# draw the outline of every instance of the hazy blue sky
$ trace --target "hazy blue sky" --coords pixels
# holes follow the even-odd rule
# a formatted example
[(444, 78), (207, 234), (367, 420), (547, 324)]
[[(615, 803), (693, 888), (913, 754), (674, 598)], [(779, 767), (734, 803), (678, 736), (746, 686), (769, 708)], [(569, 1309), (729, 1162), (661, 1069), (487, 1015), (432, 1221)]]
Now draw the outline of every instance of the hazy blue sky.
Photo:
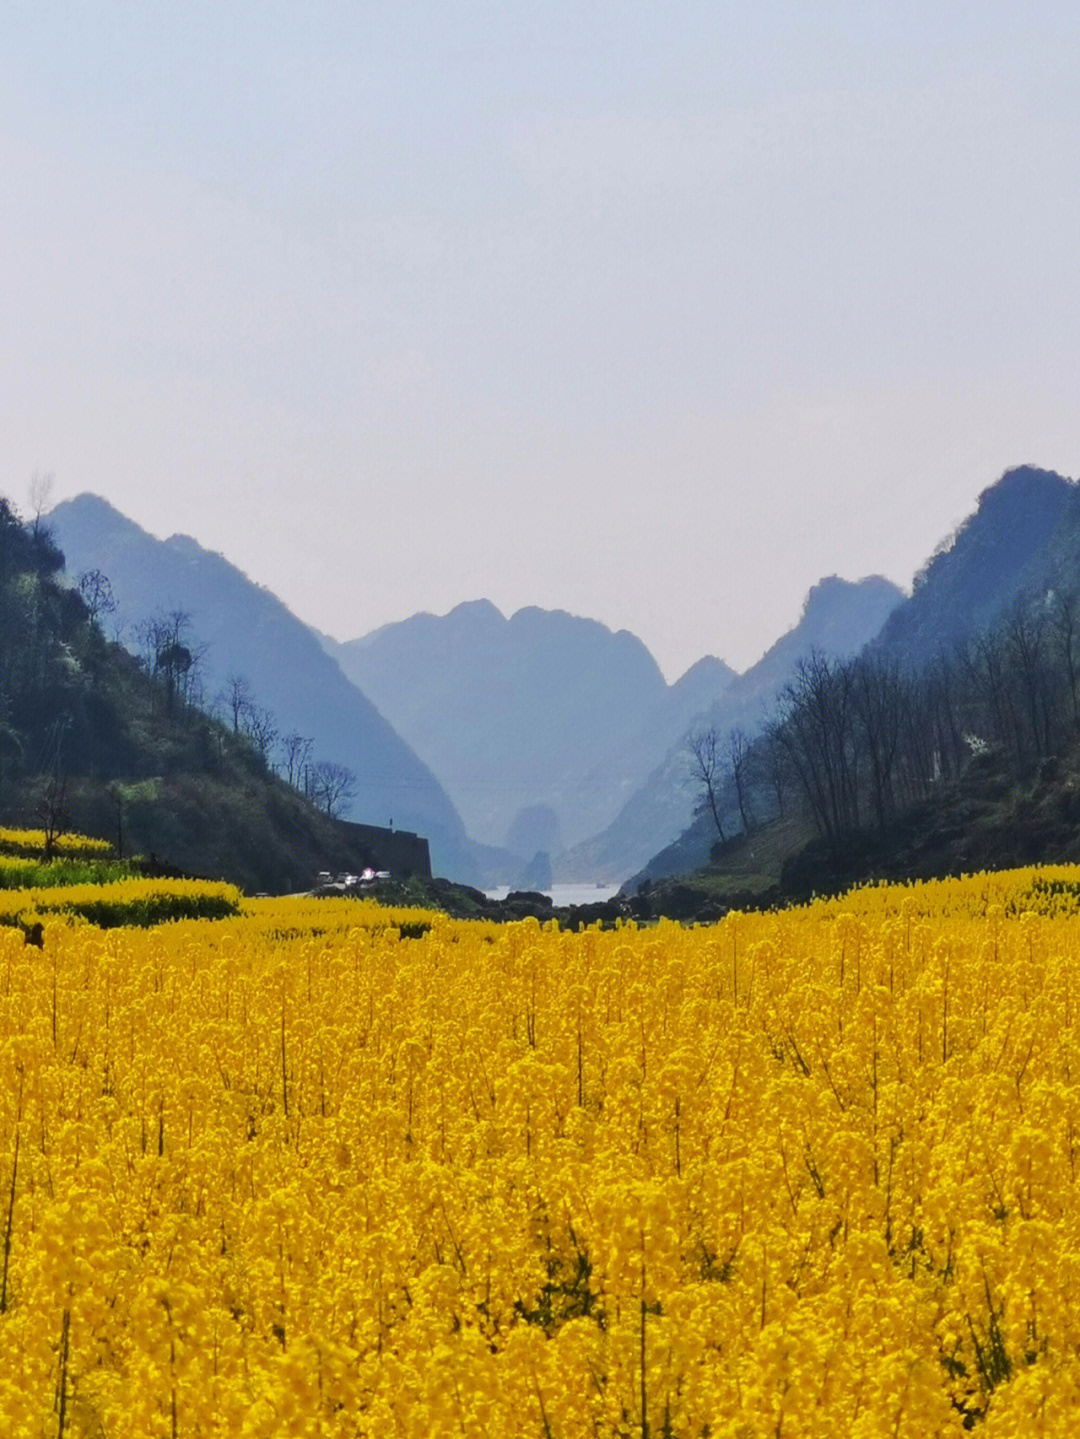
[(566, 608), (639, 633), (671, 677), (706, 651), (743, 667), (796, 618), (804, 592), (821, 575), (882, 572), (902, 583), (1006, 466), (1031, 461), (1075, 475), (1080, 467), (1080, 13), (1075, 4), (678, 3), (228, 3), (5, 3), (0, 19), (0, 489), (24, 506), (34, 470), (54, 473), (56, 499), (93, 489), (157, 534), (187, 531), (281, 595), (302, 617), (345, 639), (398, 617), (484, 595), (508, 612), (527, 603)]

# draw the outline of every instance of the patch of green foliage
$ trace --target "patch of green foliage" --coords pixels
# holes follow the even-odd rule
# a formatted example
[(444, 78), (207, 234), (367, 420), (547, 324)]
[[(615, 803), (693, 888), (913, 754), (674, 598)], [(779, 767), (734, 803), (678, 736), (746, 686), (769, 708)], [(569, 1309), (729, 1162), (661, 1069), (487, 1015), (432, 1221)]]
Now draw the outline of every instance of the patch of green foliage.
[(40, 888), (89, 884), (100, 885), (132, 877), (135, 872), (128, 862), (84, 860), (61, 858), (29, 864), (17, 864), (0, 857), (0, 890)]
[(1043, 876), (1036, 876), (1026, 891), (1017, 897), (1009, 908), (1010, 912), (1021, 913), (1028, 911), (1036, 913), (1051, 914), (1057, 913), (1061, 909), (1060, 900), (1063, 898), (1075, 900), (1080, 894), (1080, 882), (1058, 878), (1049, 879)]
[(78, 917), (102, 929), (121, 927), (147, 927), (182, 919), (222, 919), (239, 913), (240, 893), (230, 886), (149, 889), (133, 885), (128, 892), (102, 892), (99, 898), (87, 893), (85, 888), (55, 891), (27, 897), (24, 904), (15, 899), (7, 909), (0, 903), (0, 924), (29, 930), (37, 921), (56, 915)]
[(149, 927), (179, 919), (221, 919), (239, 913), (239, 903), (225, 894), (187, 894), (151, 894), (125, 899), (81, 900), (62, 911), (80, 916), (99, 928), (128, 927)]

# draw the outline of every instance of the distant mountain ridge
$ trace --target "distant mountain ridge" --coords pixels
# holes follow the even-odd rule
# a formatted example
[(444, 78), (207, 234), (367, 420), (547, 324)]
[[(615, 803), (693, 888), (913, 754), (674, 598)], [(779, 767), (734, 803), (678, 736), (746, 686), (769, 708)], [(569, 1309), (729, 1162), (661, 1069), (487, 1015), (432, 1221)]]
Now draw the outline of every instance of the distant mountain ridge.
[(443, 616), (418, 614), (343, 644), (315, 634), (270, 593), (188, 536), (157, 540), (93, 495), (57, 506), (49, 517), (73, 574), (96, 566), (110, 576), (128, 624), (178, 606), (190, 614), (193, 637), (205, 645), (206, 693), (211, 695), (237, 673), (248, 678), (256, 701), (273, 711), (280, 728), (312, 736), (317, 756), (347, 763), (361, 780), (354, 817), (416, 830), (430, 839), (435, 870), (475, 884), (513, 883), (545, 853), (558, 880), (622, 880), (685, 828), (693, 803), (684, 783), (681, 740), (696, 721), (755, 730), (797, 662), (812, 647), (842, 658), (862, 648), (904, 596), (881, 576), (854, 583), (830, 576), (811, 589), (799, 622), (741, 677), (716, 657), (706, 656), (669, 685), (645, 645), (633, 635), (567, 612), (527, 606), (507, 618), (488, 600), (467, 601)]
[[(952, 661), (957, 651), (1001, 621), (1013, 606), (1042, 608), (1057, 587), (1075, 593), (1080, 585), (1080, 485), (1058, 473), (1030, 466), (1011, 468), (979, 495), (974, 511), (935, 550), (915, 579), (912, 593), (894, 608), (862, 650), (869, 658), (899, 663), (905, 671), (921, 671), (941, 657)], [(711, 820), (701, 818), (641, 866), (641, 874), (650, 877), (687, 875), (705, 864), (716, 835)], [(972, 839), (972, 853), (983, 840)]]
[(322, 641), (347, 674), (373, 701), (446, 786), (470, 833), (489, 844), (515, 845), (524, 860), (536, 849), (572, 845), (606, 825), (695, 713), (724, 693), (736, 675), (716, 657), (704, 657), (673, 685), (668, 685), (648, 648), (634, 635), (564, 611), (525, 607), (507, 618), (487, 599), (460, 604), (443, 616), (421, 613), (346, 643)]
[(187, 535), (158, 540), (97, 496), (86, 494), (57, 505), (47, 517), (73, 576), (96, 567), (109, 576), (119, 607), (116, 619), (128, 627), (176, 607), (190, 614), (192, 635), (204, 647), (205, 687), (209, 699), (235, 674), (247, 678), (256, 703), (271, 710), (281, 731), (295, 730), (313, 739), (315, 756), (349, 766), (358, 778), (352, 817), (371, 824), (415, 830), (429, 838), (435, 871), (470, 882), (481, 877), (477, 857), (468, 840), (462, 820), (438, 781), (364, 694), (348, 681), (307, 628), (274, 595), (251, 580), (219, 554), (206, 550)]
[[(837, 659), (856, 654), (876, 634), (905, 596), (898, 586), (878, 575), (854, 582), (832, 576), (822, 580), (809, 591), (798, 623), (776, 641), (756, 664), (739, 676), (713, 704), (696, 712), (697, 725), (712, 725), (722, 734), (737, 726), (752, 735), (767, 718), (779, 691), (791, 676), (798, 661), (814, 649)], [(556, 868), (557, 879), (585, 874), (617, 882), (643, 868), (658, 851), (674, 841), (691, 823), (694, 799), (686, 782), (686, 760), (679, 734), (648, 777), (606, 829), (563, 856)]]

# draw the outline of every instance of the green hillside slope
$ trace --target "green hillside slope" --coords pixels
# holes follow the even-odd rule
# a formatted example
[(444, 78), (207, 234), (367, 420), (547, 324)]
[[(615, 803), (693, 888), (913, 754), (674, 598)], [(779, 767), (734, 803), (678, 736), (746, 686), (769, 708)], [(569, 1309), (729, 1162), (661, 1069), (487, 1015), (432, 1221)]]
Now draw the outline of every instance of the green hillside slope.
[(64, 558), (47, 527), (25, 527), (9, 503), (0, 497), (0, 823), (32, 827), (70, 827), (109, 839), (122, 854), (142, 853), (151, 863), (210, 878), (226, 878), (254, 891), (307, 888), (321, 869), (359, 869), (368, 857), (348, 830), (269, 770), (256, 745), (201, 711), (186, 687), (192, 658), (182, 649), (160, 652), (157, 665), (149, 669), (118, 643), (107, 641), (79, 592), (61, 583)]

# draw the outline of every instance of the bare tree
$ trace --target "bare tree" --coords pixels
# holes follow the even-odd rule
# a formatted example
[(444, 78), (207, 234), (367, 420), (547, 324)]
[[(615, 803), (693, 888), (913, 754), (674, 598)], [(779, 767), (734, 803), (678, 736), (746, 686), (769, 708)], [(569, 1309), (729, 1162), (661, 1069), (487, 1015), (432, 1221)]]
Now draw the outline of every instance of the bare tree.
[(168, 711), (172, 713), (177, 696), (186, 703), (197, 657), (190, 638), (190, 614), (183, 609), (177, 608), (159, 617), (159, 646), (156, 658), (157, 672), (165, 681)]
[(247, 710), (243, 720), (243, 733), (250, 742), (264, 764), (269, 767), (272, 752), (278, 737), (278, 731), (273, 713), (268, 709), (252, 704)]
[(30, 480), (29, 493), (31, 516), (28, 529), (30, 544), (30, 553), (34, 569), (40, 577), (52, 576), (63, 567), (64, 557), (56, 544), (52, 531), (45, 518), (50, 509), (54, 479), (53, 475), (36, 471)]
[(735, 727), (728, 732), (726, 747), (728, 767), (736, 792), (737, 803), (744, 832), (749, 834), (753, 826), (749, 795), (751, 743), (744, 731), (739, 727)]
[(961, 680), (963, 669), (960, 657), (964, 646), (955, 644), (951, 654), (940, 652), (922, 676), (922, 681), (928, 685), (933, 717), (935, 743), (943, 773), (947, 775), (956, 775), (967, 751), (963, 736), (963, 707), (964, 699)]
[(946, 659), (942, 655), (935, 664), (915, 677), (909, 677), (893, 773), (893, 791), (901, 804), (909, 804), (927, 796), (937, 782), (955, 771), (953, 743), (950, 730), (955, 721), (953, 677)]
[(177, 698), (188, 705), (198, 681), (199, 669), (204, 650), (196, 646), (190, 635), (190, 615), (183, 609), (177, 608), (168, 612), (159, 612), (138, 626), (136, 632), (142, 648), (143, 664), (154, 688), (163, 688), (167, 712), (172, 715)]
[(1004, 650), (995, 634), (989, 629), (975, 636), (960, 655), (963, 682), (969, 698), (970, 722), (979, 734), (1006, 744), (1014, 742), (1013, 707), (1008, 685)]
[(780, 721), (773, 719), (767, 723), (762, 737), (756, 747), (755, 759), (760, 768), (760, 772), (772, 793), (775, 800), (777, 817), (782, 818), (785, 813), (785, 800), (792, 774), (785, 746), (779, 733)]
[(44, 524), (44, 516), (50, 511), (55, 478), (53, 474), (34, 471), (29, 486), (29, 498), (31, 518), (31, 534), (36, 539), (40, 534)]
[(229, 676), (224, 689), (219, 694), (216, 700), (231, 721), (234, 736), (239, 736), (244, 728), (248, 714), (254, 707), (254, 699), (249, 682), (244, 676), (233, 673)]
[(858, 754), (853, 695), (853, 665), (832, 661), (816, 650), (807, 657), (798, 663), (794, 677), (781, 693), (776, 739), (782, 744), (821, 833), (833, 844), (844, 832), (858, 827)]
[(176, 696), (186, 694), (187, 681), (194, 663), (194, 657), (191, 650), (178, 640), (167, 645), (159, 657), (159, 668), (165, 679), (169, 713), (172, 712)]
[(713, 725), (690, 731), (684, 742), (684, 752), (687, 765), (688, 783), (696, 790), (695, 815), (710, 813), (721, 842), (725, 840), (721, 814), (719, 789), (724, 776), (724, 760), (719, 732)]
[(861, 734), (863, 751), (869, 766), (874, 810), (879, 828), (883, 828), (895, 809), (893, 779), (907, 703), (907, 688), (896, 661), (882, 657), (865, 657), (854, 661), (852, 668), (852, 695), (856, 718)]
[(347, 766), (331, 761), (322, 760), (311, 766), (308, 772), (311, 797), (318, 806), (324, 809), (329, 816), (337, 818), (356, 793), (356, 775)]
[(95, 568), (83, 572), (79, 575), (77, 585), (78, 591), (86, 607), (90, 623), (96, 626), (103, 616), (114, 613), (118, 607), (109, 578), (100, 569)]
[(51, 858), (55, 849), (56, 842), (69, 826), (65, 805), (66, 797), (66, 779), (54, 776), (45, 789), (38, 806), (38, 812), (45, 837), (44, 854), (45, 858)]
[(67, 787), (67, 777), (60, 766), (58, 753), (57, 763), (51, 774), (39, 776), (34, 801), (34, 810), (40, 822), (45, 838), (43, 854), (46, 859), (52, 858), (57, 840), (71, 827), (66, 809)]
[(313, 739), (301, 735), (295, 730), (280, 739), (280, 746), (284, 768), (284, 776), (289, 784), (296, 788), (300, 788), (306, 768), (310, 763), (313, 744)]
[(161, 692), (159, 682), (162, 678), (160, 665), (161, 657), (169, 642), (167, 628), (163, 616), (157, 615), (137, 623), (135, 632), (141, 651), (141, 663), (148, 680), (152, 706), (156, 709), (158, 698)]
[[(1048, 681), (1046, 657), (1049, 636), (1046, 611), (1044, 605), (1033, 605), (1023, 597), (1017, 597), (1006, 611), (1001, 629), (1007, 661), (1018, 683), (1012, 687), (1018, 689), (1024, 701), (1024, 711), (1035, 754), (1045, 753), (1050, 747)], [(1022, 757), (1022, 747), (1018, 742), (1018, 757)]]
[(1080, 593), (1075, 584), (1059, 583), (1049, 591), (1046, 602), (1052, 650), (1063, 670), (1063, 677), (1068, 698), (1070, 719), (1074, 730), (1080, 731), (1080, 695), (1077, 690), (1080, 685)]

